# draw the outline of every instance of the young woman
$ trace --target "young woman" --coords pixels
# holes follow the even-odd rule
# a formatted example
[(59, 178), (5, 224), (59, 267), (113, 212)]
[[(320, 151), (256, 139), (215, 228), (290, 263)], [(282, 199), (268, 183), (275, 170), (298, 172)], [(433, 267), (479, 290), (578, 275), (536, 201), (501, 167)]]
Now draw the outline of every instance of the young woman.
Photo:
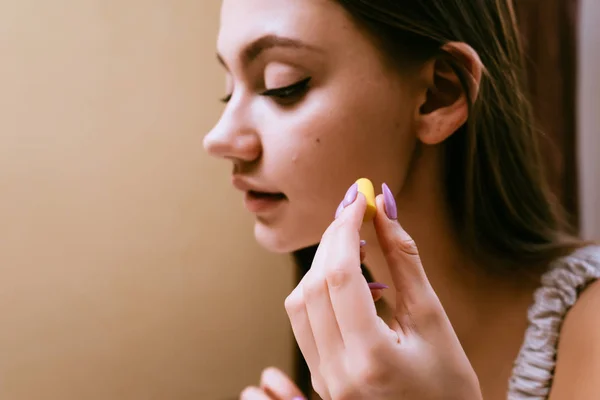
[[(309, 257), (307, 273), (284, 303), (297, 341), (308, 366), (313, 388), (322, 399), (597, 399), (600, 395), (600, 284), (600, 248), (586, 244), (570, 234), (543, 178), (530, 108), (524, 91), (522, 58), (511, 0), (414, 0), (224, 0), (217, 50), (227, 76), (226, 106), (220, 121), (204, 140), (208, 153), (233, 162), (233, 185), (245, 193), (246, 207), (256, 215), (255, 237), (264, 247), (275, 252), (295, 252), (301, 262), (305, 249), (318, 243), (318, 250)], [(241, 394), (244, 399), (289, 399), (303, 395), (290, 379), (274, 368), (266, 370), (258, 387), (250, 387)], [(352, 182), (361, 177), (370, 178), (380, 190), (374, 222), (362, 225), (365, 199)], [(368, 286), (365, 276), (378, 282)]]

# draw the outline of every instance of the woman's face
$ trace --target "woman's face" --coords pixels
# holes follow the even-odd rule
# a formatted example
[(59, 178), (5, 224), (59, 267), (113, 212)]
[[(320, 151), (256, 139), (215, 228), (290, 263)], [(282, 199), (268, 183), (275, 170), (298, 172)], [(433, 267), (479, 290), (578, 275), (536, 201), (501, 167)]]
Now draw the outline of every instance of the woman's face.
[(378, 192), (381, 182), (386, 182), (397, 194), (402, 187), (415, 146), (414, 117), (418, 110), (417, 93), (409, 79), (385, 61), (375, 43), (363, 29), (358, 27), (342, 7), (332, 0), (224, 0), (218, 42), (218, 54), (226, 72), (226, 90), (227, 104), (219, 122), (205, 138), (204, 145), (209, 154), (230, 160), (233, 164), (233, 184), (242, 191), (246, 207), (256, 216), (255, 235), (261, 245), (274, 252), (289, 252), (317, 243), (334, 216), (335, 211), (349, 186), (360, 177), (371, 178)]

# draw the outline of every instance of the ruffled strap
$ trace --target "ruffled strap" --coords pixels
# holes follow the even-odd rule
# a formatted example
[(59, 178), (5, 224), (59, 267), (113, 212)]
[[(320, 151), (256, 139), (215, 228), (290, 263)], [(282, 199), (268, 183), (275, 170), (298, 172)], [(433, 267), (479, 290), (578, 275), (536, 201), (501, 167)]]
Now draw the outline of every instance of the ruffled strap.
[(526, 331), (524, 341), (514, 365), (513, 372), (509, 383), (508, 400), (534, 399), (539, 400), (547, 399), (552, 383), (555, 366), (558, 340), (562, 324), (568, 311), (575, 303), (580, 293), (591, 283), (600, 278), (600, 246), (590, 246), (578, 250), (566, 257), (558, 259), (551, 264), (548, 271), (542, 276), (540, 288), (534, 293), (534, 303), (529, 309), (528, 315), (529, 325)]

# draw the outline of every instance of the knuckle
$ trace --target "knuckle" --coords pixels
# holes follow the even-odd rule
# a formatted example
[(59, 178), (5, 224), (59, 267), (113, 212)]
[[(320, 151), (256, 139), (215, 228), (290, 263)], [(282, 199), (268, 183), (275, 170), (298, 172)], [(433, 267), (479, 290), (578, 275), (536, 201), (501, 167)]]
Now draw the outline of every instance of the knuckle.
[(338, 389), (336, 389), (336, 390), (332, 396), (332, 400), (354, 400), (358, 398), (359, 392), (353, 388), (347, 387), (349, 386), (345, 386)]
[(284, 306), (286, 310), (289, 315), (294, 315), (301, 311), (304, 307), (304, 301), (303, 296), (301, 290), (295, 290), (289, 295), (288, 295), (284, 302)]
[[(363, 360), (363, 364), (367, 365), (370, 364), (374, 364), (379, 365), (379, 362), (375, 362), (374, 360), (384, 359), (389, 356), (390, 350), (388, 340), (385, 338), (379, 337), (379, 338), (372, 340), (365, 346), (363, 348), (362, 354), (359, 355), (359, 358)], [(386, 323), (379, 316), (378, 319), (383, 326), (384, 324), (387, 329)]]
[(419, 256), (418, 249), (416, 243), (412, 238), (408, 237), (397, 237), (394, 241), (395, 247), (394, 245), (395, 250), (406, 254), (412, 256)]
[(386, 382), (386, 369), (383, 367), (381, 362), (375, 362), (378, 353), (381, 351), (377, 344), (366, 349), (360, 357), (361, 362), (353, 364), (351, 376), (352, 387), (377, 387)]
[(420, 314), (420, 325), (425, 327), (432, 326), (437, 326), (444, 320), (443, 315), (443, 310), (439, 302), (435, 301), (437, 299), (428, 299), (423, 302), (418, 309), (418, 313)]
[(314, 390), (322, 399), (327, 399), (329, 398), (329, 394), (325, 387), (325, 386), (321, 379), (313, 375), (312, 377), (311, 375), (311, 383)]
[(348, 270), (338, 267), (327, 270), (326, 275), (326, 279), (330, 287), (339, 287), (343, 286), (348, 283), (351, 279), (351, 274)]
[(356, 368), (353, 375), (353, 381), (356, 385), (361, 386), (371, 387), (376, 386), (380, 384), (382, 380), (380, 375), (376, 368), (373, 364), (365, 364)]
[(332, 400), (353, 400), (361, 398), (365, 398), (361, 394), (360, 387), (356, 386), (353, 381), (352, 383), (347, 379), (337, 381), (337, 385), (332, 386), (331, 391), (331, 396)]
[(302, 289), (304, 298), (309, 301), (312, 299), (317, 298), (322, 295), (325, 291), (326, 287), (324, 280), (319, 277), (315, 276), (312, 279), (308, 280), (303, 284)]

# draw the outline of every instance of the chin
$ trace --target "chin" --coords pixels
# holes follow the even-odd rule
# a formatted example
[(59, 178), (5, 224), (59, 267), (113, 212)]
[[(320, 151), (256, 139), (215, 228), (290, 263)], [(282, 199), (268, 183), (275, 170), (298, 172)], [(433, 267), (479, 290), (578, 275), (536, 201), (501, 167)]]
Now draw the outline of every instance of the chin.
[(279, 254), (293, 253), (293, 252), (317, 243), (319, 239), (313, 241), (309, 240), (301, 240), (303, 239), (296, 230), (288, 229), (266, 225), (256, 220), (254, 228), (254, 232), (255, 238), (259, 245), (267, 250), (267, 251)]

